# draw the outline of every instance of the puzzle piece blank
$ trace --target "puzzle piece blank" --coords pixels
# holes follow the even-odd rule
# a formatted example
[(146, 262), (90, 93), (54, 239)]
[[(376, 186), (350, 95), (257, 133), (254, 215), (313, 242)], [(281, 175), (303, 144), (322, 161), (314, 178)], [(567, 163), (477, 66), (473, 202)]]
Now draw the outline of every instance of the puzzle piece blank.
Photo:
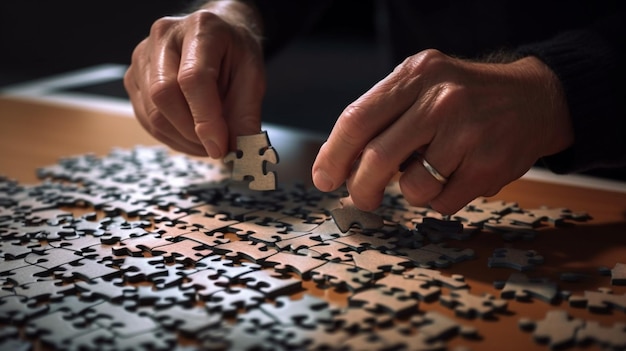
[(267, 162), (277, 164), (279, 160), (275, 149), (271, 147), (266, 130), (259, 134), (242, 136), (237, 136), (237, 152), (232, 152), (226, 155), (224, 162), (233, 162), (233, 166), (232, 179), (241, 181), (251, 177), (252, 179), (249, 183), (249, 188), (253, 190), (272, 190), (276, 189), (277, 183), (275, 172), (267, 172), (266, 167)]

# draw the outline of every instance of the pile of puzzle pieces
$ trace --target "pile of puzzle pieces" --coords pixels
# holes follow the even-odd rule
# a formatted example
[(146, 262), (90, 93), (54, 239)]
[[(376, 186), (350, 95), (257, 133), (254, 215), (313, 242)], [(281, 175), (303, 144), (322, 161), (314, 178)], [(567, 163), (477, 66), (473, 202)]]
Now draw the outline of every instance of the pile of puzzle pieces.
[[(40, 184), (25, 185), (0, 177), (0, 350), (56, 349), (61, 350), (446, 350), (452, 340), (475, 344), (482, 337), (471, 321), (507, 313), (509, 299), (553, 301), (565, 298), (574, 306), (600, 312), (626, 313), (626, 295), (611, 294), (609, 290), (589, 291), (583, 296), (567, 296), (554, 282), (526, 275), (544, 260), (538, 252), (503, 247), (484, 260), (486, 267), (504, 267), (514, 271), (507, 281), (494, 282), (501, 290), (501, 296), (475, 293), (462, 276), (442, 271), (477, 258), (472, 249), (459, 247), (479, 231), (489, 231), (509, 242), (534, 239), (541, 224), (587, 220), (589, 216), (564, 209), (523, 210), (517, 204), (478, 199), (448, 220), (431, 210), (408, 205), (394, 184), (387, 189), (382, 207), (374, 213), (375, 226), (369, 227), (370, 220), (350, 220), (349, 199), (344, 189), (327, 194), (301, 184), (282, 184), (276, 190), (261, 192), (231, 185), (229, 173), (221, 166), (169, 153), (164, 148), (139, 146), (132, 149), (115, 149), (105, 156), (84, 155), (69, 157), (39, 170)], [(550, 312), (544, 321), (521, 319), (518, 332), (532, 332), (536, 340), (550, 347), (595, 343), (608, 349), (626, 349), (626, 324), (607, 326), (572, 318), (561, 312)], [(604, 271), (614, 284), (626, 284), (626, 265), (619, 264)], [(434, 301), (455, 313), (451, 316), (423, 307)]]

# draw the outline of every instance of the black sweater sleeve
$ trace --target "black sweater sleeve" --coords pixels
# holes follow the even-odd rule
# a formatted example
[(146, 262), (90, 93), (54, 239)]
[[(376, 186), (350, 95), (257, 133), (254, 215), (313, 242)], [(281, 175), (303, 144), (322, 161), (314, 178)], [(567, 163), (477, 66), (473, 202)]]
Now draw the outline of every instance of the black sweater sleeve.
[(259, 11), (263, 20), (263, 25), (264, 53), (266, 58), (270, 58), (296, 36), (310, 29), (324, 12), (329, 8), (333, 1), (328, 0), (256, 0), (253, 3)]
[(549, 40), (519, 47), (518, 53), (525, 56), (530, 55), (538, 57), (553, 70), (562, 83), (574, 129), (575, 137), (574, 144), (565, 151), (544, 158), (543, 162), (548, 168), (557, 173), (581, 172), (591, 169), (626, 166), (626, 97), (625, 90), (626, 78), (624, 66), (626, 62), (626, 14), (622, 12), (605, 19), (586, 29), (566, 32)]

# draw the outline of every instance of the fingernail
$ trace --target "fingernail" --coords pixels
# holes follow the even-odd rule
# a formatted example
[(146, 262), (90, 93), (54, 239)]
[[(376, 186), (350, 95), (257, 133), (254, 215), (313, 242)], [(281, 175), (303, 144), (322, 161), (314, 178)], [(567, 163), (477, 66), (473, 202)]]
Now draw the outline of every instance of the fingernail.
[(214, 141), (209, 139), (210, 140), (204, 140), (203, 144), (205, 149), (210, 157), (216, 159), (221, 158), (221, 151), (220, 149)]
[(313, 177), (313, 181), (315, 185), (319, 190), (324, 191), (330, 191), (334, 189), (334, 185), (332, 180), (325, 171), (324, 171), (320, 169), (316, 169), (314, 172)]

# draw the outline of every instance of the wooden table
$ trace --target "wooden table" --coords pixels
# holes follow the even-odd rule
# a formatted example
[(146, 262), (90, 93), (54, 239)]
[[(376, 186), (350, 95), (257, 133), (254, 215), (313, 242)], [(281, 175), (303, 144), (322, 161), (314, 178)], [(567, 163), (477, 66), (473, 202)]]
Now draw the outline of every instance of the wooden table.
[[(626, 287), (610, 285), (610, 277), (602, 276), (597, 272), (599, 267), (612, 268), (617, 262), (626, 263), (626, 192), (617, 192), (521, 179), (505, 187), (494, 199), (517, 202), (524, 210), (541, 206), (562, 207), (589, 213), (594, 219), (571, 226), (547, 228), (533, 241), (513, 243), (515, 248), (536, 250), (545, 258), (545, 262), (531, 276), (549, 278), (576, 295), (605, 286), (611, 286), (615, 294), (626, 294)], [(54, 164), (62, 157), (88, 153), (104, 155), (114, 147), (128, 148), (137, 145), (161, 145), (147, 134), (134, 118), (123, 115), (25, 100), (0, 98), (0, 174), (24, 183), (38, 183), (35, 171), (37, 167)], [(626, 313), (616, 310), (608, 314), (592, 314), (585, 309), (570, 307), (567, 302), (552, 305), (536, 300), (527, 304), (510, 299), (509, 308), (511, 314), (499, 316), (496, 321), (476, 319), (459, 321), (477, 326), (484, 340), (468, 341), (458, 338), (451, 341), (450, 346), (460, 341), (475, 350), (489, 350), (504, 349), (513, 350), (548, 349), (533, 342), (531, 333), (520, 331), (517, 325), (519, 318), (543, 319), (547, 310), (564, 309), (574, 316), (608, 325), (618, 321), (626, 322)], [(310, 168), (320, 141), (317, 137), (278, 127), (268, 128), (271, 141), (279, 152), (281, 160), (277, 170), (281, 181), (298, 180), (310, 183)], [(508, 276), (510, 270), (486, 268), (486, 261), (496, 247), (512, 246), (494, 235), (480, 235), (463, 244), (471, 246), (477, 253), (477, 258), (443, 271), (447, 274), (463, 274), (471, 287), (471, 292), (479, 294), (484, 292), (499, 296), (498, 290), (493, 287), (493, 281)], [(561, 273), (570, 271), (586, 274), (587, 278), (574, 284), (558, 280)], [(421, 303), (420, 309), (432, 309), (453, 317), (452, 311), (435, 303)], [(319, 293), (328, 297), (328, 293)]]

